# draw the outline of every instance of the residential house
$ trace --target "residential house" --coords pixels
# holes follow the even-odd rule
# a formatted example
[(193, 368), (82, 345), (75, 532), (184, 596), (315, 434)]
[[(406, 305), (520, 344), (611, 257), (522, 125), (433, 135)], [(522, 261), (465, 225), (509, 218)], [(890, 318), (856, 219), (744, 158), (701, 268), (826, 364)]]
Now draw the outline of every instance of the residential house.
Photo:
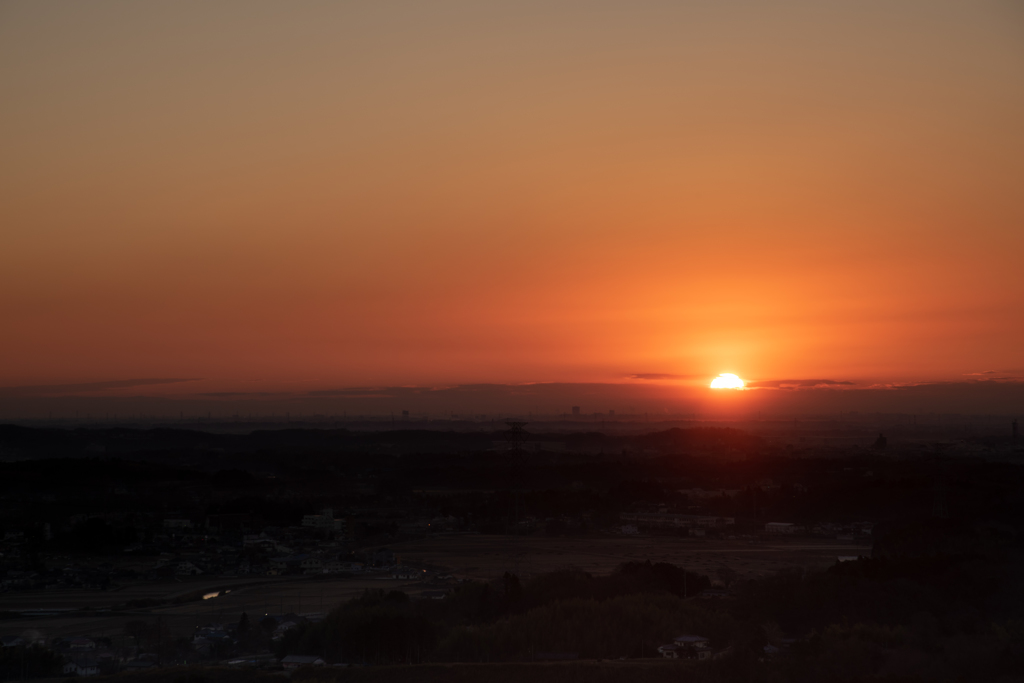
[(307, 557), (300, 562), (300, 566), (304, 571), (304, 573), (311, 574), (316, 574), (323, 573), (324, 569), (324, 563), (322, 559), (318, 557)]
[(357, 562), (337, 560), (333, 560), (325, 563), (324, 568), (329, 573), (340, 573), (344, 572), (348, 573), (361, 571), (364, 567), (363, 563)]
[(392, 579), (409, 580), (423, 579), (423, 571), (404, 567), (396, 567), (391, 573)]
[(276, 641), (283, 637), (286, 632), (297, 627), (301, 624), (307, 623), (309, 620), (303, 616), (291, 613), (274, 616), (277, 623), (277, 625), (271, 638)]
[(198, 629), (193, 636), (193, 646), (195, 650), (204, 654), (208, 653), (215, 647), (227, 645), (233, 642), (232, 638), (222, 625), (209, 625)]
[(257, 548), (268, 551), (276, 549), (277, 545), (275, 541), (264, 532), (260, 534), (247, 534), (243, 536), (243, 546), (247, 548)]
[(92, 676), (100, 674), (99, 662), (95, 657), (87, 655), (74, 655), (64, 664), (63, 671), (65, 675)]
[(88, 651), (95, 650), (96, 644), (93, 639), (82, 636), (70, 638), (68, 644), (70, 650), (75, 651)]
[(203, 570), (190, 561), (180, 561), (175, 566), (175, 574), (181, 576), (196, 576), (204, 573)]

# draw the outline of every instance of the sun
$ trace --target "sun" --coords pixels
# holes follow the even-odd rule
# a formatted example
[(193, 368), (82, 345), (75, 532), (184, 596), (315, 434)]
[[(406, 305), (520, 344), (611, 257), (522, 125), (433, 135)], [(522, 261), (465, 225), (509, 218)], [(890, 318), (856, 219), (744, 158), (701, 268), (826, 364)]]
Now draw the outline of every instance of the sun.
[(709, 388), (716, 389), (739, 389), (744, 388), (745, 384), (743, 380), (736, 375), (731, 373), (722, 373), (712, 381)]

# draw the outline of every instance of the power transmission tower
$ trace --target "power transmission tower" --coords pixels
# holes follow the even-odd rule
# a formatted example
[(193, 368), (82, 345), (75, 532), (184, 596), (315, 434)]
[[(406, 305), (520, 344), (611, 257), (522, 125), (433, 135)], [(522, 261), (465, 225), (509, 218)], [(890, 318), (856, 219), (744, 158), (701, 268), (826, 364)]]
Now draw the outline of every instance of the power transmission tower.
[(509, 421), (505, 423), (509, 428), (505, 433), (505, 439), (510, 445), (510, 452), (518, 458), (521, 457), (523, 450), (523, 445), (526, 440), (527, 434), (523, 428), (529, 423), (516, 421)]
[[(521, 503), (521, 492), (517, 489), (522, 486), (524, 477), (523, 446), (528, 436), (524, 429), (527, 423), (519, 421), (507, 421), (506, 425), (510, 428), (505, 432), (505, 438), (509, 445), (509, 451), (511, 458), (512, 475), (510, 479), (511, 509), (509, 517), (509, 524), (514, 531), (518, 528)], [(524, 553), (513, 548), (511, 573), (519, 577), (521, 571), (520, 562)], [(508, 525), (505, 532), (508, 533)]]

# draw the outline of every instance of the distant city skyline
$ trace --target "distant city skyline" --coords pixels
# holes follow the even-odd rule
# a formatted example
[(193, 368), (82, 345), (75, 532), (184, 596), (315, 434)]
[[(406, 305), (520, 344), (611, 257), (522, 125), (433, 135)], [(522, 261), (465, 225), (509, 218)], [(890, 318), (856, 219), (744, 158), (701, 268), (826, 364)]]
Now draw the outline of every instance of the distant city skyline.
[(94, 385), (0, 389), (0, 419), (87, 418), (97, 420), (134, 419), (140, 416), (173, 418), (302, 416), (342, 417), (403, 415), (407, 410), (413, 418), (445, 418), (450, 417), (498, 419), (503, 415), (577, 416), (583, 418), (600, 415), (626, 420), (645, 415), (748, 419), (755, 415), (776, 416), (863, 414), (976, 415), (1024, 415), (1024, 382), (987, 380), (896, 385), (843, 385), (820, 383), (801, 387), (792, 382), (740, 391), (711, 389), (665, 382), (489, 384), (433, 386), (389, 386), (280, 391), (201, 391), (202, 382), (161, 383), (140, 384), (98, 388)]

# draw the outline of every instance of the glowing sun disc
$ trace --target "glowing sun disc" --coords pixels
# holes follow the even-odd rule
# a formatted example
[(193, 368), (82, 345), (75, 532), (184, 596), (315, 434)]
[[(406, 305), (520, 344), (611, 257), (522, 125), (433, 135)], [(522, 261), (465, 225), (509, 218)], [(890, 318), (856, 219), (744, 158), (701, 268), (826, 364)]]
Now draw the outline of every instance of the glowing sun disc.
[(736, 375), (731, 373), (722, 373), (712, 381), (709, 388), (718, 389), (739, 389), (744, 387), (744, 381)]

